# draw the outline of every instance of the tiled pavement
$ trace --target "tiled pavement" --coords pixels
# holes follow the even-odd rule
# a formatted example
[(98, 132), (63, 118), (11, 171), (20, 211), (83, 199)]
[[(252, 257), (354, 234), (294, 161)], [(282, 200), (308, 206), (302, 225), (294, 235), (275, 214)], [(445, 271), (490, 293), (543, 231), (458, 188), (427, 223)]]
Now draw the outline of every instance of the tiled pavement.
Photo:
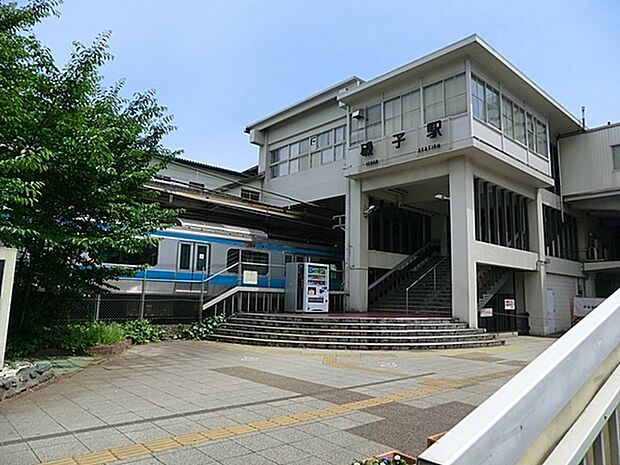
[(413, 352), (351, 352), (265, 348), (203, 342), (177, 341), (133, 347), (129, 351), (29, 393), (0, 403), (0, 463), (26, 465), (58, 460), (63, 464), (230, 464), (232, 459), (253, 465), (298, 463), (311, 464), (348, 464), (355, 458), (363, 458), (396, 448), (415, 456), (423, 450), (426, 436), (449, 429), (555, 340), (520, 336), (508, 339), (506, 346), (468, 350)]

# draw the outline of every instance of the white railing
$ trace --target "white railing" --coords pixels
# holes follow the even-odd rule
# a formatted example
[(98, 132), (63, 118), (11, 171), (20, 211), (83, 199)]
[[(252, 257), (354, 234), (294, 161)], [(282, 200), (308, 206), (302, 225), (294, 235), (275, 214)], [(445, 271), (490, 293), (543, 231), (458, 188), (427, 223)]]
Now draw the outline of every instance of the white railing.
[(562, 465), (573, 464), (618, 465), (618, 393), (620, 389), (620, 376), (617, 369), (620, 363), (620, 289), (618, 290), (452, 429), (435, 444), (421, 454), (418, 460), (418, 465)]

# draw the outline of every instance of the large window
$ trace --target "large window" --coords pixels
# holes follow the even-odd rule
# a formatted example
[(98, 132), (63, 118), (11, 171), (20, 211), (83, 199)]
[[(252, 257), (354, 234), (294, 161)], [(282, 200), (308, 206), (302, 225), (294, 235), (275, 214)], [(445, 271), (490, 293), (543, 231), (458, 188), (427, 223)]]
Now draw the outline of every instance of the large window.
[(529, 250), (529, 244), (527, 198), (476, 177), (474, 185), (475, 195), (475, 212), (476, 240), (522, 250)]
[(498, 129), (501, 129), (500, 113), (500, 98), (499, 91), (497, 90), (481, 79), (472, 75), (472, 94), (473, 114), (475, 117), (484, 121)]
[(464, 73), (448, 79), (444, 80), (445, 98), (445, 116), (451, 116), (467, 112), (467, 95), (465, 75)]
[(157, 265), (158, 259), (158, 248), (157, 244), (152, 246), (148, 246), (142, 253), (128, 253), (117, 251), (111, 251), (103, 255), (102, 260), (103, 263), (126, 265), (148, 265), (153, 266)]
[(389, 100), (384, 101), (385, 135), (389, 137), (398, 132), (407, 130), (418, 127), (421, 121), (420, 114), (420, 92), (417, 90)]
[(239, 273), (239, 267), (238, 265), (241, 261), (241, 267), (242, 271), (257, 271), (259, 275), (267, 275), (269, 271), (269, 255), (268, 253), (244, 249), (229, 249), (227, 252), (227, 258), (226, 267), (232, 267), (227, 271), (230, 273)]
[(497, 90), (481, 79), (472, 74), (471, 88), (473, 116), (502, 131), (505, 136), (528, 147), (530, 151), (538, 154), (548, 159), (549, 149), (546, 124), (506, 97), (500, 94)]
[(616, 170), (620, 170), (620, 145), (614, 145), (616, 146), (612, 146), (612, 157), (613, 169)]
[(445, 116), (444, 109), (444, 95), (442, 82), (440, 82), (424, 88), (423, 96), (424, 102), (424, 116), (425, 122), (432, 121), (443, 118)]
[(466, 87), (465, 74), (463, 73), (424, 88), (424, 116), (425, 122), (433, 121), (444, 117), (451, 116), (466, 112), (467, 108)]
[(378, 139), (384, 136), (389, 137), (401, 131), (417, 128), (422, 124), (421, 112), (424, 107), (424, 123), (467, 112), (467, 95), (465, 73), (457, 75), (424, 87), (424, 88), (411, 91), (383, 102), (383, 121), (381, 113), (381, 104), (376, 104), (356, 110), (350, 115), (350, 142), (352, 146), (361, 143)]
[(344, 158), (345, 136), (345, 126), (340, 126), (335, 128), (270, 151), (270, 167), (271, 177), (279, 177), (298, 172), (307, 170), (312, 167), (330, 163)]
[(546, 255), (565, 259), (574, 260), (578, 260), (577, 245), (577, 234), (576, 221), (575, 217), (566, 213), (562, 214), (559, 210), (544, 205), (543, 208), (545, 247)]
[(358, 115), (351, 115), (351, 144), (362, 143), (371, 140), (377, 139), (381, 137), (381, 104), (375, 104), (358, 111)]

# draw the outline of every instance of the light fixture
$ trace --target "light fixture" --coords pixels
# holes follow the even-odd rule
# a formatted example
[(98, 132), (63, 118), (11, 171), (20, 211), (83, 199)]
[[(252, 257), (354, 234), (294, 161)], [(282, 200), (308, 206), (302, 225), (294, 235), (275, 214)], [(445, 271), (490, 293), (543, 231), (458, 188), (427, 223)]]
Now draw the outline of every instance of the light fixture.
[(367, 217), (378, 208), (376, 205), (370, 205), (367, 209), (363, 211), (363, 216), (366, 217)]
[(434, 195), (434, 198), (438, 200), (449, 201), (450, 199), (450, 197), (445, 195), (446, 194), (438, 193)]

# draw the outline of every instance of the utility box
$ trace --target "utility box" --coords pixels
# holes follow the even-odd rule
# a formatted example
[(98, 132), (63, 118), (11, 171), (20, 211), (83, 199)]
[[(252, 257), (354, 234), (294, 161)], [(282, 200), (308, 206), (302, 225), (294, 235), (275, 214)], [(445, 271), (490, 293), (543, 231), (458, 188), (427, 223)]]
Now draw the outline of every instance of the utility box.
[(328, 312), (329, 308), (329, 265), (310, 263), (288, 263), (286, 269), (285, 307), (286, 311), (322, 313)]

